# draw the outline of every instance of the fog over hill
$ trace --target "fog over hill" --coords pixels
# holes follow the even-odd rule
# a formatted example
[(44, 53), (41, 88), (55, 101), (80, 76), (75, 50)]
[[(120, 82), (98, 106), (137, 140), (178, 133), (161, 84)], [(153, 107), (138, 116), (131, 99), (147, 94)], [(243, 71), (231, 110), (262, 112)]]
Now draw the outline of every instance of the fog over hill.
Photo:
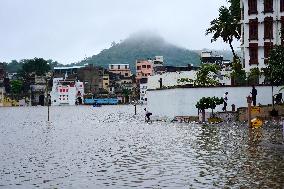
[(155, 56), (164, 56), (165, 64), (167, 65), (184, 66), (189, 64), (198, 65), (200, 64), (200, 54), (194, 51), (189, 50), (181, 47), (176, 46), (165, 41), (163, 38), (156, 34), (152, 33), (135, 33), (128, 38), (118, 43), (112, 42), (111, 47), (103, 50), (98, 54), (81, 61), (79, 64), (83, 64), (87, 63), (89, 64), (93, 64), (107, 68), (109, 64), (114, 64), (118, 63), (125, 64), (130, 64), (130, 67), (134, 72), (135, 68), (135, 63), (136, 59), (143, 59), (152, 58)]

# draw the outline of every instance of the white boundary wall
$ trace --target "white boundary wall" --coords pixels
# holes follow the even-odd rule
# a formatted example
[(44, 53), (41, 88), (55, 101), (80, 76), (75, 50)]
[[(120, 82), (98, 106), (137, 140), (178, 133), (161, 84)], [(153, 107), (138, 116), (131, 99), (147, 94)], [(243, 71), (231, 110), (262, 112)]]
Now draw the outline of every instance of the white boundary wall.
[[(203, 97), (212, 97), (214, 96), (219, 97), (223, 97), (224, 93), (228, 91), (228, 103), (227, 110), (232, 110), (231, 105), (235, 103), (236, 108), (241, 107), (247, 107), (246, 97), (250, 94), (252, 87), (209, 87), (207, 88), (181, 88), (173, 89), (157, 90), (153, 90), (147, 91), (147, 95), (148, 101), (147, 105), (149, 111), (153, 113), (153, 116), (173, 118), (175, 116), (197, 116), (197, 109), (194, 105)], [(257, 104), (259, 103), (263, 105), (272, 104), (272, 93), (271, 86), (257, 86), (256, 88), (258, 93), (257, 98)], [(274, 87), (274, 94), (279, 93), (279, 89), (282, 87)], [(223, 105), (219, 105), (214, 111), (221, 111)]]

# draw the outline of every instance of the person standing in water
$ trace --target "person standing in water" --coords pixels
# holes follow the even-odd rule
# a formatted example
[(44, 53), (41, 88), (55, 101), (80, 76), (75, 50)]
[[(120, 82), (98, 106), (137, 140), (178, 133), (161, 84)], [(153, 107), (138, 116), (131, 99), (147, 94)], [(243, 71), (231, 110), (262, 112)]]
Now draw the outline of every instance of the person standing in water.
[(256, 91), (254, 84), (252, 87), (252, 93), (251, 91), (252, 97), (253, 106), (256, 106), (256, 102), (257, 90)]
[(226, 111), (227, 104), (228, 98), (227, 99), (228, 92), (225, 92), (224, 97), (223, 95), (224, 105), (222, 109), (224, 111)]

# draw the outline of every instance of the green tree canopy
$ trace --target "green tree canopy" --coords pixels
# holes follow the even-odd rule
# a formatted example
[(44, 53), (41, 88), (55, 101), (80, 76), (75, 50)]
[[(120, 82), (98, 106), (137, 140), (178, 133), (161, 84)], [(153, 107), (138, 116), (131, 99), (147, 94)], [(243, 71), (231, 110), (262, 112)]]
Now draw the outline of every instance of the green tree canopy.
[(284, 47), (280, 46), (281, 45), (277, 45), (271, 50), (268, 62), (268, 66), (264, 73), (271, 85), (277, 86), (284, 85)]
[(209, 109), (209, 107), (212, 111), (213, 114), (213, 110), (218, 106), (216, 105), (221, 105), (224, 101), (222, 97), (220, 98), (213, 96), (215, 97), (203, 97), (199, 100), (195, 106), (197, 106), (195, 107), (201, 110)]
[(211, 27), (206, 30), (206, 35), (211, 34), (213, 34), (211, 41), (215, 41), (219, 38), (222, 38), (224, 42), (229, 43), (231, 49), (235, 59), (239, 58), (238, 57), (232, 45), (233, 39), (235, 39), (239, 40), (241, 35), (241, 27), (239, 23), (239, 22), (241, 18), (241, 11), (239, 1), (235, 0), (230, 0), (229, 3), (230, 3), (230, 7), (228, 8), (224, 6), (220, 7), (219, 10), (219, 14), (218, 18), (215, 19), (210, 22)]
[(218, 84), (219, 82), (216, 78), (216, 76), (220, 70), (221, 69), (220, 66), (219, 66), (215, 64), (202, 64), (200, 69), (198, 71), (196, 75), (196, 80), (194, 81), (194, 85), (201, 86), (214, 86)]
[(16, 95), (20, 94), (22, 90), (23, 86), (23, 82), (20, 80), (12, 80), (11, 83), (11, 92)]
[(242, 69), (242, 66), (239, 59), (234, 59), (232, 65), (231, 79), (233, 80), (233, 85), (246, 85), (247, 81), (246, 74), (245, 70)]
[(29, 74), (35, 73), (37, 75), (41, 76), (47, 73), (51, 69), (49, 63), (48, 65), (47, 61), (42, 58), (36, 58), (32, 59), (27, 59), (23, 60), (23, 64), (22, 68), (21, 73), (23, 76), (31, 75)]

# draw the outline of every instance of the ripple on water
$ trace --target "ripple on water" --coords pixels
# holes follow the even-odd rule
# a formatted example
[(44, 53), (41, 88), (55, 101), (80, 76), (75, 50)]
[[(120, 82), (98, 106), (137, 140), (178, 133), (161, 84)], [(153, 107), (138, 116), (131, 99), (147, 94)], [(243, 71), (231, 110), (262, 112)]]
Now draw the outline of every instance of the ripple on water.
[(206, 188), (210, 187), (217, 188), (231, 187), (238, 188), (250, 186), (252, 188), (284, 188), (284, 162), (283, 133), (281, 128), (276, 125), (271, 125), (249, 132), (245, 125), (240, 124), (204, 125), (156, 122), (149, 124), (144, 123), (143, 107), (138, 106), (138, 116), (133, 116), (133, 106), (104, 106), (100, 108), (84, 106), (75, 107), (51, 107), (51, 121), (46, 123), (46, 107), (34, 107), (6, 108), (0, 109), (1, 118), (0, 129), (0, 187), (45, 188), (128, 188), (132, 187), (145, 188)]

